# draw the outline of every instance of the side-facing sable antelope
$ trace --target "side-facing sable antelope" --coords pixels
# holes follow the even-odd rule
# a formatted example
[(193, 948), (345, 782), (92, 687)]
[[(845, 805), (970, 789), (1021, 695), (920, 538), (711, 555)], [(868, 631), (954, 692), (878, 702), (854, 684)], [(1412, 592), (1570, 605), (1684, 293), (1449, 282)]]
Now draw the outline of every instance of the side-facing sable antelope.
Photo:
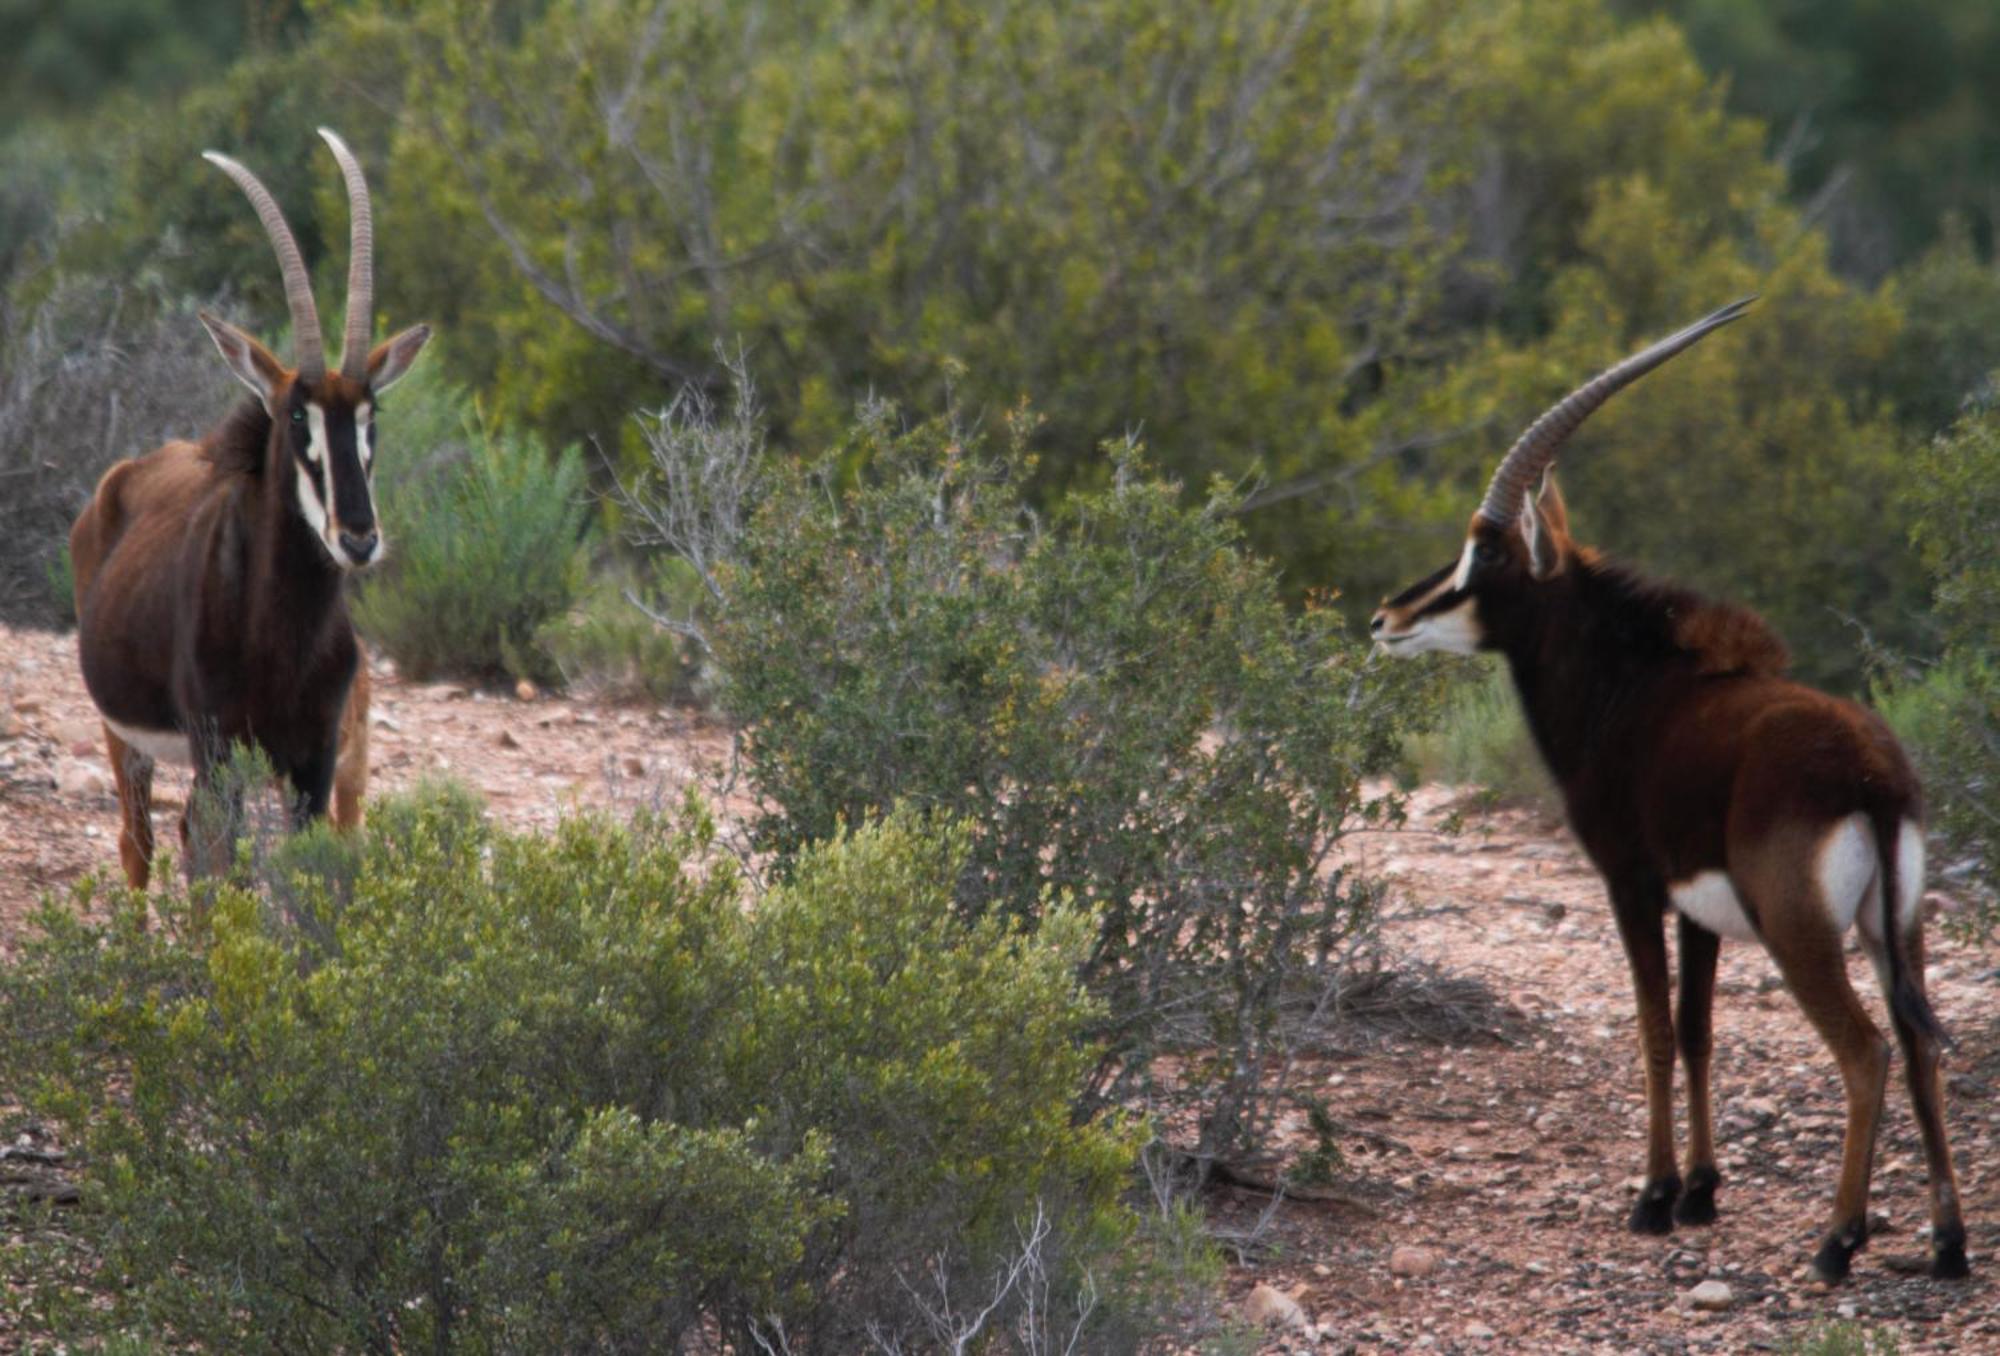
[[(1520, 436), (1494, 475), (1458, 559), (1385, 602), (1372, 621), (1373, 636), (1391, 654), (1500, 652), (1509, 667), (1535, 741), (1563, 794), (1569, 823), (1604, 879), (1634, 978), (1649, 1111), (1647, 1177), (1629, 1226), (1647, 1234), (1714, 1220), (1717, 1183), (1710, 1094), (1711, 1010), (1720, 937), (1760, 941), (1839, 1064), (1848, 1106), (1843, 1158), (1831, 1227), (1812, 1264), (1821, 1279), (1839, 1281), (1867, 1237), (1867, 1189), (1890, 1061), (1888, 1044), (1848, 983), (1841, 940), (1852, 923), (1874, 964), (1904, 1058), (1931, 1186), (1934, 1276), (1966, 1275), (1965, 1232), (1946, 1136), (1938, 1070), (1941, 1030), (1925, 995), (1920, 906), (1924, 868), (1920, 786), (1892, 733), (1874, 713), (1786, 679), (1786, 647), (1756, 614), (1633, 574), (1574, 542), (1550, 469), (1567, 436), (1617, 391), (1744, 313), (1748, 300), (1724, 308), (1605, 371), (1549, 409)], [(1688, 1075), (1689, 1166), (1684, 1180), (1673, 1154), (1672, 1079), (1676, 1040)], [(1680, 993), (1677, 1020), (1670, 1024), (1664, 917), (1679, 914)]]
[[(367, 776), (368, 681), (343, 594), (344, 577), (380, 558), (383, 548), (371, 493), (378, 397), (408, 371), (430, 336), (428, 326), (416, 325), (372, 349), (372, 216), (361, 166), (338, 135), (321, 130), (344, 175), (351, 213), (351, 247), (344, 349), (337, 372), (326, 370), (319, 319), (300, 252), (275, 200), (251, 172), (227, 156), (206, 153), (248, 196), (278, 256), (294, 332), (298, 366), (288, 369), (250, 334), (203, 312), (201, 319), (230, 371), (254, 394), (199, 442), (177, 441), (108, 469), (71, 531), (81, 671), (105, 725), (107, 747), (121, 804), (120, 858), (130, 884), (143, 889), (151, 872), (151, 777), (156, 759), (193, 763), (198, 787), (210, 790), (233, 742), (254, 743), (290, 788), (294, 826), (328, 812), (344, 827), (358, 823)], [(199, 857), (227, 844), (188, 842), (191, 867), (212, 868)]]

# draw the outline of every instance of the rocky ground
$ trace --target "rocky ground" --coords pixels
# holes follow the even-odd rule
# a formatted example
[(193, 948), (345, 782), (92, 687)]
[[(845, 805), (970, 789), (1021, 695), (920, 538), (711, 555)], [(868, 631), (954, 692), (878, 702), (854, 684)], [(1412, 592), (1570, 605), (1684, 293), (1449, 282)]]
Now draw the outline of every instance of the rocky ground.
[[(1949, 1286), (1908, 1271), (1926, 1254), (1924, 1168), (1898, 1077), (1877, 1158), (1875, 1208), (1886, 1219), (1846, 1286), (1829, 1292), (1803, 1271), (1827, 1212), (1843, 1123), (1837, 1078), (1828, 1057), (1757, 949), (1726, 943), (1719, 977), (1715, 1074), (1723, 1181), (1718, 1224), (1655, 1239), (1623, 1231), (1641, 1160), (1644, 1124), (1628, 979), (1600, 885), (1559, 826), (1524, 810), (1471, 814), (1463, 832), (1443, 832), (1457, 806), (1449, 792), (1427, 788), (1416, 795), (1408, 827), (1356, 839), (1356, 852), (1398, 887), (1388, 940), (1446, 973), (1482, 977), (1499, 1000), (1489, 1036), (1460, 1045), (1374, 1039), (1303, 1074), (1346, 1128), (1343, 1175), (1314, 1199), (1279, 1201), (1247, 1185), (1216, 1191), (1216, 1218), (1242, 1241), (1229, 1301), (1238, 1312), (1268, 1319), (1267, 1352), (1733, 1352), (1783, 1349), (1824, 1322), (1846, 1317), (1897, 1333), (1903, 1352), (2000, 1352), (1994, 1261), (2000, 1235), (2000, 950), (1934, 939), (1929, 971), (1933, 1001), (1961, 1042), (1948, 1060), (1950, 1124), (1969, 1224), (1975, 1279)], [(570, 807), (643, 797), (723, 768), (728, 736), (681, 713), (405, 682), (380, 667), (373, 738), (377, 787), (396, 788), (437, 770), (480, 790), (497, 818), (515, 827), (545, 827)], [(69, 638), (0, 629), (0, 957), (38, 898), (93, 870), (116, 870), (116, 805)], [(60, 1190), (60, 1176), (19, 1153), (0, 1162), (0, 1183), (14, 1177)], [(162, 773), (158, 825), (169, 842), (186, 779)], [(1873, 975), (1858, 953), (1849, 958), (1856, 985), (1873, 1001)]]

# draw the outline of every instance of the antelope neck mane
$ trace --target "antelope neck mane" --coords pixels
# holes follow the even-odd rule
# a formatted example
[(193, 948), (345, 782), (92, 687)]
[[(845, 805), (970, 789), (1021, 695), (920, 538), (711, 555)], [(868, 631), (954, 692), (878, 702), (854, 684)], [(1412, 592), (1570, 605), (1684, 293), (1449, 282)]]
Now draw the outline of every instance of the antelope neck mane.
[(262, 474), (273, 422), (260, 401), (253, 397), (246, 397), (230, 413), (205, 442), (205, 456), (222, 474), (255, 477)]
[(1728, 676), (1781, 677), (1788, 670), (1790, 658), (1786, 645), (1761, 617), (1745, 607), (1708, 598), (1674, 583), (1652, 579), (1588, 550), (1577, 557), (1579, 595), (1574, 605), (1590, 615), (1585, 624), (1614, 635), (1629, 648), (1660, 658), (1685, 658), (1698, 676)]

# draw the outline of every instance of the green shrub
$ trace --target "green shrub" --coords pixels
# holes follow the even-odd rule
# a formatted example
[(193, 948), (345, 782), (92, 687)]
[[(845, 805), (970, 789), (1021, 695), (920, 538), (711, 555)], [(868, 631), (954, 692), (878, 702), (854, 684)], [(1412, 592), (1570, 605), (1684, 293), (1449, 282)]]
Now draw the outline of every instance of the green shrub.
[(455, 676), (486, 680), (520, 675), (547, 682), (558, 676), (554, 663), (533, 644), (539, 630), (570, 607), (585, 586), (590, 507), (585, 466), (573, 447), (552, 455), (535, 439), (502, 431), (466, 409), (463, 395), (443, 385), (419, 391), (384, 414), (383, 480), (377, 494), (390, 554), (380, 572), (371, 576), (356, 600), (355, 617), (364, 632), (414, 677)]
[(535, 638), (535, 649), (548, 658), (565, 686), (618, 700), (646, 698), (658, 702), (695, 700), (701, 678), (701, 654), (694, 640), (659, 625), (654, 616), (680, 616), (697, 609), (703, 590), (683, 561), (661, 556), (645, 567), (629, 567), (596, 576), (572, 609), (543, 626)]
[[(878, 407), (820, 464), (773, 470), (720, 581), (726, 602), (708, 628), (719, 664), (718, 701), (742, 727), (747, 773), (761, 801), (754, 840), (782, 862), (896, 801), (971, 825), (971, 845), (955, 890), (962, 915), (1042, 921), (1056, 898), (1071, 897), (1101, 919), (1083, 971), (1106, 1005), (1104, 1059), (1089, 1087), (1095, 1096), (1155, 1098), (1202, 1159), (1259, 1140), (1278, 1108), (1290, 1059), (1321, 1031), (1349, 949), (1362, 944), (1379, 887), (1333, 862), (1342, 834), (1397, 813), (1393, 799), (1365, 794), (1360, 779), (1394, 764), (1406, 732), (1427, 706), (1428, 670), (1374, 667), (1328, 607), (1286, 610), (1271, 570), (1244, 550), (1228, 492), (1189, 510), (1175, 484), (1149, 477), (1132, 446), (1110, 448), (1112, 487), (1072, 498), (1046, 522), (1025, 509), (1025, 415), (1009, 420), (1011, 440), (997, 450), (940, 422), (898, 433), (892, 412)], [(865, 466), (862, 483), (842, 489), (841, 466)]]
[(1117, 1123), (1075, 1121), (1069, 1105), (1094, 1056), (1082, 1033), (1095, 1017), (1074, 976), (1092, 935), (1081, 912), (1054, 908), (1031, 937), (995, 917), (962, 925), (949, 905), (971, 845), (965, 831), (903, 812), (799, 855), (790, 881), (747, 909), (739, 877), (698, 808), (626, 828), (580, 820), (543, 839), (490, 831), (465, 797), (433, 792), (378, 802), (364, 839), (302, 834), (265, 860), (289, 893), (218, 886), (202, 922), (179, 894), (153, 898), (165, 926), (145, 929), (141, 899), (118, 897), (110, 910), (47, 905), (0, 986), (0, 1085), (62, 1130), (89, 1206), (68, 1218), (96, 1268), (80, 1277), (95, 1302), (70, 1306), (60, 1236), (30, 1317), (71, 1337), (111, 1331), (220, 1351), (597, 1351), (756, 1350), (756, 1335), (783, 1333), (793, 1351), (849, 1352), (884, 1338), (910, 1349), (940, 1322), (939, 1281), (960, 1298), (1014, 1275), (991, 1320), (997, 1350), (1042, 1350), (1021, 1338), (1022, 1321), (1080, 1322), (1084, 1348), (1128, 1350), (1161, 1310), (1156, 1266), (1203, 1275), (1117, 1202), (1134, 1166), (1134, 1138)]
[(1419, 734), (1411, 742), (1411, 753), (1417, 772), (1424, 780), (1483, 789), (1499, 802), (1560, 811), (1560, 799), (1529, 733), (1514, 686), (1504, 667), (1489, 667), (1480, 678), (1459, 683), (1447, 699), (1436, 728)]
[(1896, 1333), (1892, 1329), (1869, 1328), (1860, 1324), (1843, 1321), (1816, 1325), (1810, 1333), (1787, 1343), (1783, 1350), (1786, 1356), (1897, 1356), (1901, 1349)]
[(1925, 450), (1909, 478), (1907, 495), (1917, 523), (1913, 535), (1933, 579), (1936, 620), (1943, 634), (1944, 650), (1937, 662), (1922, 666), (1894, 662), (1883, 664), (1876, 697), (1917, 761), (1925, 779), (1931, 828), (1942, 837), (1950, 858), (1943, 866), (1955, 886), (1968, 889), (1983, 906), (1967, 916), (1972, 927), (2000, 926), (2000, 557), (1993, 545), (1996, 524), (2000, 524), (2000, 409), (1975, 409)]

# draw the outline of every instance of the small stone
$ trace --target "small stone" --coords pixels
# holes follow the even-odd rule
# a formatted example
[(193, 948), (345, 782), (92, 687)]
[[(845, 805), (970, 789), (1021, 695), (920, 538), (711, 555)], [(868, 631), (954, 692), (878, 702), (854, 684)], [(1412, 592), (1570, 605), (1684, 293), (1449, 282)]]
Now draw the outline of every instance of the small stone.
[(522, 678), (517, 681), (514, 691), (515, 697), (522, 702), (532, 702), (540, 695), (536, 685), (526, 678)]
[(503, 728), (497, 737), (496, 743), (503, 749), (518, 750), (523, 746), (510, 729)]
[(1437, 1269), (1439, 1262), (1438, 1254), (1430, 1248), (1405, 1244), (1394, 1247), (1389, 1263), (1391, 1275), (1416, 1278), (1428, 1276)]
[(1265, 1283), (1258, 1283), (1244, 1302), (1244, 1316), (1249, 1323), (1262, 1327), (1281, 1327), (1297, 1331), (1305, 1331), (1310, 1325), (1301, 1307), (1293, 1297)]
[(1497, 1336), (1495, 1330), (1482, 1322), (1474, 1321), (1465, 1326), (1462, 1330), (1463, 1336), (1470, 1340), (1491, 1340)]
[(644, 761), (640, 757), (628, 755), (623, 761), (623, 768), (627, 776), (638, 778), (645, 776), (646, 768)]
[(1733, 1291), (1727, 1283), (1716, 1279), (1708, 1279), (1700, 1283), (1687, 1293), (1687, 1301), (1696, 1311), (1719, 1312), (1728, 1310), (1733, 1305)]
[(21, 715), (33, 715), (42, 709), (39, 700), (27, 697), (14, 700), (13, 711)]
[(79, 759), (65, 759), (57, 766), (56, 779), (58, 789), (63, 795), (79, 797), (98, 797), (110, 794), (111, 783), (108, 771), (99, 765)]

